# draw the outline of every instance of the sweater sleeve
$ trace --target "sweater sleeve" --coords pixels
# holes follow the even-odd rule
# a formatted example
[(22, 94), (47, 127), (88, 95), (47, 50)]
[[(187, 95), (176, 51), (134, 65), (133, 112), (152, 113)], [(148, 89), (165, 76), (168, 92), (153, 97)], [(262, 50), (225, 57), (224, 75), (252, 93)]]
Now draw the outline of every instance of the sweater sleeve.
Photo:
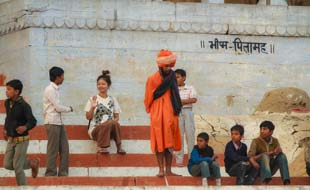
[(255, 139), (253, 139), (251, 143), (249, 153), (248, 151), (248, 156), (251, 157), (256, 156), (257, 155), (257, 151), (256, 148), (257, 150), (257, 145)]
[(194, 148), (191, 154), (191, 160), (192, 160), (194, 164), (198, 164), (203, 161), (208, 161), (206, 162), (210, 163), (212, 162), (212, 158), (208, 157), (203, 157), (203, 158), (199, 156), (198, 150), (195, 148)]
[(25, 126), (27, 127), (27, 130), (31, 130), (34, 126), (36, 126), (37, 121), (33, 115), (31, 107), (27, 104), (25, 104), (24, 107), (24, 113), (26, 117), (27, 122), (26, 122)]

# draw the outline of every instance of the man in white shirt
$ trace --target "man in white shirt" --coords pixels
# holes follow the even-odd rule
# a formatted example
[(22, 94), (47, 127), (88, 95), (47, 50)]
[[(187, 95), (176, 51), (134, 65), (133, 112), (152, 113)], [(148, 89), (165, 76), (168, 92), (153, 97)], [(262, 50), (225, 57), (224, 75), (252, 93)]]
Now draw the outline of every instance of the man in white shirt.
[(182, 69), (177, 69), (175, 70), (176, 78), (178, 83), (179, 93), (181, 98), (182, 106), (182, 110), (179, 116), (179, 125), (181, 133), (182, 145), (182, 146), (181, 150), (175, 153), (176, 157), (176, 166), (180, 167), (184, 166), (183, 162), (184, 158), (184, 133), (186, 134), (186, 138), (188, 154), (189, 156), (195, 144), (195, 131), (194, 114), (192, 110), (193, 104), (194, 103), (196, 103), (197, 99), (196, 91), (194, 87), (190, 85), (185, 84), (186, 76), (186, 71)]
[(72, 112), (73, 110), (71, 106), (65, 106), (60, 104), (59, 84), (60, 85), (64, 82), (64, 69), (57, 67), (52, 67), (49, 71), (50, 79), (51, 83), (45, 89), (43, 98), (44, 120), (44, 125), (45, 125), (48, 138), (47, 148), (46, 165), (46, 169), (45, 176), (57, 176), (57, 172), (56, 161), (59, 153), (60, 159), (60, 164), (58, 174), (58, 176), (68, 176), (69, 152), (69, 148), (68, 141), (61, 115), (62, 112)]

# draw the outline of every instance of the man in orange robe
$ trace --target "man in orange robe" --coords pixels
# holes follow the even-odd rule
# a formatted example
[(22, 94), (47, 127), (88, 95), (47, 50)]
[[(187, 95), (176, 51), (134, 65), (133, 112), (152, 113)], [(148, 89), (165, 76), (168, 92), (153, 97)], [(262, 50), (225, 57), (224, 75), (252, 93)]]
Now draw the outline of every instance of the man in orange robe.
[[(144, 103), (147, 113), (150, 113), (150, 125), (151, 149), (156, 155), (160, 172), (156, 176), (162, 177), (165, 175), (170, 176), (175, 174), (171, 171), (171, 167), (173, 154), (173, 150), (177, 151), (181, 149), (181, 139), (178, 118), (182, 106), (174, 71), (171, 68), (176, 64), (176, 56), (171, 51), (165, 50), (161, 50), (158, 55), (157, 59), (157, 63), (159, 70), (147, 78)], [(164, 161), (165, 159), (166, 170), (164, 170)]]

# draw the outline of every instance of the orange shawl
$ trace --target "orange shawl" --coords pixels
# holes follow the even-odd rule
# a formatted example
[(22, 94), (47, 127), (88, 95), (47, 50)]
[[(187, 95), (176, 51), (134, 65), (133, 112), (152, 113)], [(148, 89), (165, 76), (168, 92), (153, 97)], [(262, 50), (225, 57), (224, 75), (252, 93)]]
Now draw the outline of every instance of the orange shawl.
[(181, 149), (182, 144), (181, 143), (181, 138), (180, 133), (178, 116), (175, 116), (174, 113), (171, 101), (171, 89), (167, 90), (163, 95), (155, 100), (153, 100), (153, 96), (154, 92), (161, 83), (163, 79), (162, 78), (159, 71), (152, 75), (147, 79), (145, 93), (145, 97), (144, 101), (146, 112), (150, 114), (150, 132), (151, 148), (153, 152), (162, 152), (168, 148), (172, 148), (177, 151)]

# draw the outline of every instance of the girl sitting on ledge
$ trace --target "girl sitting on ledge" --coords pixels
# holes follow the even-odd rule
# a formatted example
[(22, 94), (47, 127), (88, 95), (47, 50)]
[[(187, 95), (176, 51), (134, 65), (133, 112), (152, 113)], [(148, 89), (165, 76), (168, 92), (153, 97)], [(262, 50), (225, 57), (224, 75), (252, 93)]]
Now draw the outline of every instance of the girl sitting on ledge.
[(92, 97), (88, 100), (84, 110), (86, 113), (86, 119), (91, 121), (90, 122), (88, 133), (91, 139), (97, 141), (97, 153), (105, 154), (109, 154), (108, 148), (110, 145), (110, 140), (113, 139), (116, 143), (117, 149), (117, 153), (122, 155), (126, 154), (121, 145), (120, 124), (118, 123), (119, 119), (119, 114), (121, 111), (120, 107), (117, 101), (114, 97), (108, 95), (108, 90), (111, 85), (110, 71), (104, 70), (101, 75), (97, 78), (97, 83), (98, 95)]

